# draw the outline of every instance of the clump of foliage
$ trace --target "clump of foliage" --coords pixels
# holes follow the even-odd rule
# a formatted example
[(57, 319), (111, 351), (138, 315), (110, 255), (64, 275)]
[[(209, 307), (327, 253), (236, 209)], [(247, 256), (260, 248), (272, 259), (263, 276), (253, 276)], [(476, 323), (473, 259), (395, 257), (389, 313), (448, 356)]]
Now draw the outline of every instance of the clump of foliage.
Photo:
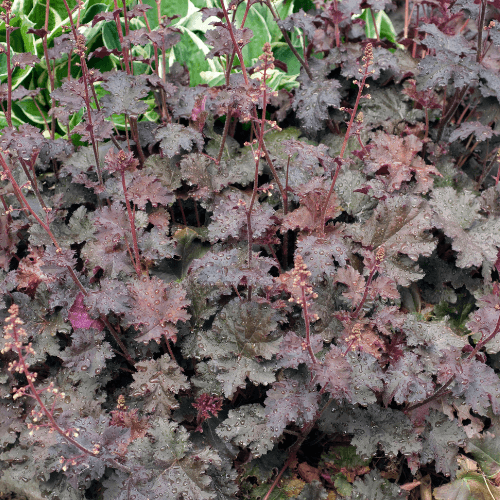
[(500, 68), (500, 6), (496, 0), (351, 1), (229, 0), (166, 2), (4, 2), (0, 14), (0, 174), (0, 314), (3, 326), (0, 357), (0, 490), (38, 499), (193, 500), (208, 499), (413, 499), (500, 498), (500, 385), (496, 357), (500, 349)]

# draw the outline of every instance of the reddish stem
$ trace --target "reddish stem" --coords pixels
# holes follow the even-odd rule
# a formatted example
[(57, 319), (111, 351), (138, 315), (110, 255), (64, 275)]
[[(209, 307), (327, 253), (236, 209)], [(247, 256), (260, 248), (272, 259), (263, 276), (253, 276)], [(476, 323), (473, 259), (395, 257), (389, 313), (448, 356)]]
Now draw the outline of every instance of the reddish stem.
[(495, 186), (497, 186), (499, 182), (500, 176), (500, 148), (497, 154), (497, 160), (499, 163), (498, 171), (497, 172), (497, 176), (495, 178)]
[(259, 166), (263, 144), (263, 140), (265, 125), (265, 118), (267, 102), (266, 85), (265, 86), (266, 79), (267, 61), (265, 61), (264, 66), (263, 80), (264, 84), (263, 97), (263, 107), (262, 112), (258, 147), (257, 152), (254, 157), (255, 161), (255, 165), (254, 182), (251, 201), (247, 213), (248, 239), (248, 261), (249, 267), (251, 266), (252, 252), (253, 237), (251, 223), (251, 216), (257, 193), (258, 184)]
[(36, 196), (40, 204), (44, 210), (47, 208), (45, 203), (40, 193), (38, 186), (35, 169), (34, 170), (34, 165), (35, 159), (29, 164), (32, 170), (32, 174), (28, 169), (27, 163), (24, 159), (19, 157), (19, 159), (22, 168), (33, 189)]
[(122, 169), (121, 174), (122, 185), (124, 193), (125, 202), (127, 210), (132, 233), (133, 244), (134, 254), (134, 260), (133, 264), (137, 274), (140, 277), (142, 273), (141, 271), (140, 258), (139, 254), (137, 237), (134, 218), (130, 205), (130, 200), (129, 202), (128, 196), (125, 178), (124, 172)]
[(133, 139), (135, 141), (138, 154), (139, 158), (139, 162), (141, 167), (142, 168), (146, 160), (140, 141), (138, 129), (138, 122), (136, 117), (129, 116), (130, 127)]
[(354, 321), (355, 318), (356, 320), (359, 315), (366, 300), (369, 288), (373, 279), (374, 274), (378, 271), (378, 266), (375, 266), (371, 271), (366, 284), (363, 296), (358, 306), (353, 313), (351, 317)]
[[(125, 28), (125, 33), (127, 37), (129, 34), (129, 25), (128, 21), (126, 4), (126, 0), (122, 0), (123, 7), (123, 11)], [(132, 69), (133, 71), (133, 68)]]
[(89, 133), (96, 162), (96, 169), (100, 186), (103, 186), (102, 174), (100, 165), (97, 142), (95, 139), (91, 112), (90, 99), (88, 91), (88, 69), (84, 55), (83, 48), (80, 43), (81, 39), (84, 35), (79, 35), (73, 21), (72, 14), (67, 2), (67, 0), (63, 0), (66, 10), (67, 10), (73, 35), (77, 48), (77, 53), (80, 58), (80, 62), (82, 71), (82, 75), (85, 93), (85, 100), (87, 112), (87, 119), (89, 127)]
[(188, 226), (187, 221), (184, 210), (182, 202), (180, 198), (177, 198), (178, 205), (181, 212), (181, 214), (184, 226)]
[(424, 108), (425, 116), (425, 131), (423, 143), (422, 157), (425, 158), (426, 153), (427, 141), (429, 130), (429, 119), (428, 108)]
[(273, 482), (269, 490), (263, 499), (264, 500), (269, 500), (271, 494), (274, 489), (279, 483), (281, 479), (281, 478), (288, 468), (293, 461), (295, 460), (297, 451), (293, 451), (295, 452), (290, 452), (289, 457), (288, 457), (279, 473)]
[[(101, 452), (94, 450), (89, 450), (76, 441), (71, 435), (70, 431), (65, 431), (58, 425), (53, 416), (53, 413), (45, 405), (40, 396), (41, 392), (36, 389), (33, 382), (35, 379), (35, 375), (31, 373), (24, 358), (22, 341), (19, 334), (18, 324), (17, 322), (12, 324), (13, 327), (10, 333), (15, 341), (13, 344), (19, 359), (18, 363), (20, 364), (22, 371), (26, 377), (31, 393), (29, 394), (24, 393), (24, 394), (32, 397), (36, 400), (42, 411), (48, 420), (51, 428), (57, 432), (69, 443), (74, 446), (86, 455), (98, 456)], [(105, 459), (114, 466), (127, 473), (131, 473), (131, 470), (113, 459)]]
[[(48, 54), (48, 46), (47, 37), (49, 30), (48, 25), (49, 21), (50, 5), (50, 0), (46, 0), (45, 21), (44, 27), (45, 33), (43, 37), (43, 46), (44, 54), (47, 66), (47, 70), (50, 83), (50, 87), (49, 92), (50, 94), (55, 88), (55, 81), (53, 72), (52, 68)], [(56, 120), (52, 115), (50, 133), (51, 139), (54, 139), (55, 136)], [(55, 99), (51, 98), (51, 108), (54, 109), (56, 104), (55, 103)], [(45, 124), (46, 122), (45, 117), (41, 111), (39, 110), (40, 113), (44, 119)], [(39, 109), (37, 104), (34, 98), (33, 99), (38, 110)]]
[(417, 3), (416, 18), (416, 24), (414, 30), (414, 37), (412, 51), (412, 56), (415, 60), (416, 56), (416, 52), (417, 46), (415, 39), (416, 38), (418, 38), (419, 16), (420, 18), (419, 10), (419, 6)]
[(226, 114), (226, 117), (220, 146), (218, 154), (215, 162), (218, 166), (220, 162), (224, 151), (225, 142), (227, 137), (230, 124), (232, 115), (232, 111), (229, 107), (228, 110)]
[(243, 60), (243, 56), (234, 34), (227, 10), (224, 4), (224, 0), (220, 0), (221, 7), (223, 11), (226, 21), (228, 29), (234, 48), (235, 49), (239, 59), (242, 72), (246, 85), (249, 85), (249, 81), (248, 76), (245, 65)]
[[(445, 384), (438, 389), (435, 393), (421, 402), (413, 405), (405, 409), (404, 412), (407, 413), (422, 406), (439, 397), (443, 395), (443, 393), (451, 384), (455, 379), (456, 375), (452, 375)], [(477, 353), (484, 345), (490, 341), (497, 335), (500, 330), (500, 314), (495, 328), (491, 334), (487, 338), (482, 340), (476, 344), (475, 348), (469, 354), (465, 359), (464, 362), (471, 360), (475, 357)]]
[[(286, 30), (280, 27), (280, 30), (286, 43), (305, 71), (310, 79), (313, 80), (313, 75), (305, 59), (302, 58), (293, 45), (290, 39)], [(271, 12), (276, 23), (280, 20), (279, 16), (274, 7), (271, 0), (266, 0), (266, 4)], [(337, 42), (337, 46), (340, 46), (340, 42), (338, 32), (338, 27), (339, 26), (335, 25), (335, 33), (338, 40)], [(336, 5), (337, 0), (335, 0)], [(304, 55), (305, 58), (305, 52)]]
[(481, 0), (479, 20), (478, 19), (477, 34), (478, 38), (477, 43), (477, 47), (476, 62), (480, 63), (483, 57), (482, 50), (483, 49), (482, 42), (482, 35), (484, 26), (484, 22), (486, 10), (486, 6), (487, 2), (486, 0)]
[[(38, 104), (35, 97), (34, 98), (33, 96), (32, 101), (37, 108), (38, 111), (41, 117), (43, 118), (45, 130), (50, 133), (51, 133), (51, 130), (49, 126), (45, 116)], [(55, 102), (53, 101), (53, 107), (55, 106)], [(52, 117), (53, 122), (54, 121), (54, 117)], [(52, 137), (51, 137), (52, 139), (54, 138)]]
[(6, 18), (5, 22), (6, 30), (6, 54), (7, 84), (7, 109), (6, 118), (8, 126), (12, 128), (12, 77), (11, 56), (10, 52), (11, 48), (10, 37), (11, 32), (10, 19), (10, 7), (6, 11)]
[(306, 287), (302, 286), (301, 289), (302, 301), (302, 305), (305, 324), (306, 332), (306, 343), (308, 352), (311, 358), (313, 364), (317, 364), (317, 360), (314, 353), (312, 349), (310, 337), (310, 320), (308, 312), (308, 307), (305, 290)]
[[(56, 248), (56, 253), (61, 253), (62, 250), (55, 237), (49, 227), (48, 224), (44, 223), (28, 203), (14, 177), (3, 156), (0, 153), (0, 164), (2, 165), (3, 169), (12, 185), (17, 198), (22, 206), (27, 207), (24, 209), (30, 212), (31, 214), (46, 232)], [(133, 365), (135, 364), (133, 360), (126, 350), (126, 348), (111, 325), (107, 320), (103, 314), (101, 314), (100, 318), (106, 325), (124, 353), (128, 361)], [(84, 288), (71, 266), (66, 266), (66, 267), (73, 281), (80, 291), (86, 296), (88, 296), (88, 292)]]
[[(339, 27), (337, 23), (334, 24), (335, 37), (336, 43), (336, 47), (340, 47), (341, 43), (340, 42), (340, 36)], [(338, 11), (338, 0), (334, 0), (334, 5), (335, 11)]]
[(197, 224), (197, 227), (201, 227), (201, 223), (200, 221), (199, 214), (197, 206), (197, 202), (196, 199), (193, 199), (194, 208), (195, 216)]
[[(164, 89), (160, 88), (159, 91), (161, 103), (161, 117), (162, 121), (169, 121), (169, 116), (166, 105), (166, 98)], [(152, 72), (156, 72), (157, 76), (161, 78), (160, 73), (158, 46), (156, 42), (153, 42), (153, 46), (155, 62), (155, 70)], [(151, 33), (151, 30), (146, 11), (143, 15), (148, 32)], [(142, 4), (142, 0), (139, 0), (141, 4)]]
[(405, 39), (408, 38), (409, 17), (409, 0), (405, 0), (405, 11), (404, 30), (404, 37)]
[(464, 109), (456, 123), (456, 127), (460, 126), (461, 123), (464, 118), (465, 115), (470, 107), (471, 103), (470, 101)]
[[(367, 58), (364, 67), (362, 82), (359, 84), (359, 89), (354, 107), (351, 112), (351, 116), (344, 139), (339, 156), (342, 159), (345, 153), (349, 138), (351, 129), (353, 124), (362, 94), (363, 89), (366, 84), (366, 78), (374, 72), (368, 70), (369, 67), (373, 59)], [(334, 189), (335, 184), (341, 168), (341, 163), (340, 161), (337, 167), (328, 193), (322, 211), (322, 230), (324, 235), (324, 222), (328, 208), (330, 199)], [(367, 44), (367, 54), (371, 48), (371, 44)]]
[(114, 0), (114, 5), (116, 14), (115, 17), (115, 21), (120, 42), (122, 49), (123, 58), (124, 60), (125, 70), (128, 74), (132, 74), (130, 69), (129, 64), (128, 52), (124, 44), (124, 40), (120, 17), (118, 10), (119, 9), (118, 5), (117, 0)]
[(303, 443), (306, 439), (309, 434), (313, 429), (319, 419), (332, 402), (334, 398), (330, 398), (324, 407), (319, 411), (311, 422), (305, 424), (302, 429), (300, 436), (290, 449), (289, 456), (278, 475), (273, 482), (269, 490), (265, 496), (262, 500), (269, 500), (273, 490), (278, 484), (281, 478), (295, 458), (298, 451)]
[(467, 84), (462, 90), (457, 89), (448, 109), (443, 115), (439, 123), (439, 125), (437, 137), (437, 141), (440, 141), (443, 133), (444, 132), (444, 128), (455, 113), (459, 106), (466, 93), (469, 88)]
[(374, 28), (376, 36), (377, 41), (380, 41), (380, 38), (376, 21), (372, 8), (369, 8), (370, 12), (374, 26)]
[[(232, 27), (227, 10), (224, 4), (224, 0), (220, 0), (221, 5), (233, 44), (235, 50), (239, 58), (243, 76), (246, 85), (249, 85), (249, 81), (248, 76), (241, 51), (236, 41)], [(264, 141), (259, 141), (259, 146), (264, 153), (267, 163), (273, 174), (274, 179), (276, 182), (283, 200), (285, 199), (285, 193), (275, 168), (268, 152)], [(252, 112), (254, 120), (253, 124), (257, 130), (257, 134), (260, 138), (260, 128), (258, 124), (258, 114), (254, 105)], [(268, 0), (267, 4), (276, 19), (279, 19), (272, 6)], [(265, 108), (263, 116), (265, 120)], [(264, 106), (266, 104), (264, 98)], [(285, 38), (288, 38), (287, 34)]]
[[(283, 195), (283, 208), (284, 214), (286, 217), (288, 210), (288, 200), (289, 178), (289, 168), (290, 164), (291, 156), (288, 156), (285, 178), (285, 187)], [(287, 270), (288, 264), (288, 232), (287, 230), (283, 236), (283, 249), (282, 253), (283, 261), (283, 268)]]

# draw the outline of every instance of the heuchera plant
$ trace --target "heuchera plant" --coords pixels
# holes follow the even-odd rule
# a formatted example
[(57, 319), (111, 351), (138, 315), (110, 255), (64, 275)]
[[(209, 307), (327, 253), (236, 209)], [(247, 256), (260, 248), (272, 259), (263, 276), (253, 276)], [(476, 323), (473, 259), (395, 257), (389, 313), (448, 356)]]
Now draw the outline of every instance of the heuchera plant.
[[(317, 0), (310, 4), (267, 0), (189, 1), (186, 18), (167, 17), (163, 2), (61, 3), (67, 27), (49, 0), (33, 22), (27, 7), (5, 0), (1, 4), (0, 48), (2, 129), (0, 133), (0, 313), (3, 329), (0, 359), (0, 490), (38, 499), (174, 500), (229, 499), (415, 499), (500, 498), (500, 57), (500, 5), (497, 0), (457, 1)], [(195, 60), (209, 61), (213, 72), (200, 74), (210, 85), (180, 63), (190, 49)], [(272, 43), (250, 28), (265, 20)]]

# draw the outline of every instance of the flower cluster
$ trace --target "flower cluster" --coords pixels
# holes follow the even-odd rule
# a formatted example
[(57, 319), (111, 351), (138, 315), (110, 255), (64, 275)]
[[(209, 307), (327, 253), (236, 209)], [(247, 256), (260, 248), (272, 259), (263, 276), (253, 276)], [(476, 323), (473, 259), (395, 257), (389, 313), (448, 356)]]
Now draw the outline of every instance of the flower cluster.
[(198, 410), (197, 423), (197, 431), (202, 432), (202, 425), (205, 420), (212, 417), (212, 416), (216, 417), (218, 414), (222, 407), (223, 401), (220, 397), (215, 395), (211, 395), (207, 393), (203, 393), (202, 395), (197, 398), (196, 402), (193, 403), (193, 407)]
[[(302, 307), (307, 307), (311, 305), (310, 299), (314, 299), (318, 297), (318, 294), (313, 291), (313, 288), (309, 282), (309, 279), (312, 273), (308, 269), (307, 265), (305, 264), (301, 255), (297, 255), (295, 259), (295, 267), (290, 271), (288, 280), (287, 281), (287, 288), (292, 296), (287, 300), (292, 303), (296, 303)], [(314, 320), (315, 318), (310, 318)]]
[(132, 171), (136, 170), (137, 166), (139, 165), (139, 161), (135, 158), (133, 152), (126, 152), (121, 150), (116, 153), (112, 147), (106, 155), (105, 160), (106, 164), (106, 168), (110, 173), (117, 172), (122, 173), (126, 171)]

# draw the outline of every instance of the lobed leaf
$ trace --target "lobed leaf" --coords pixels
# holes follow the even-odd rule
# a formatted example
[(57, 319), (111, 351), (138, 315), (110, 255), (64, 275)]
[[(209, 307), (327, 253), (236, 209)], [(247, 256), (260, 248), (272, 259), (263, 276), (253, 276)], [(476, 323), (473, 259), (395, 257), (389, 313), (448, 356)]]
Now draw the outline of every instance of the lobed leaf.
[(226, 441), (230, 441), (236, 445), (245, 448), (249, 447), (254, 457), (258, 457), (266, 453), (274, 447), (273, 437), (265, 415), (265, 409), (259, 404), (249, 404), (229, 411), (228, 418), (221, 423), (216, 430), (217, 434)]
[(191, 317), (185, 310), (190, 303), (186, 298), (186, 292), (180, 284), (174, 282), (166, 283), (155, 277), (150, 278), (145, 277), (130, 282), (128, 286), (129, 292), (133, 301), (133, 307), (127, 311), (125, 318), (129, 324), (133, 324), (137, 328), (142, 326), (142, 331), (136, 339), (146, 343), (153, 339), (159, 343), (162, 337), (175, 342), (177, 335), (176, 325), (178, 321), (186, 321)]

